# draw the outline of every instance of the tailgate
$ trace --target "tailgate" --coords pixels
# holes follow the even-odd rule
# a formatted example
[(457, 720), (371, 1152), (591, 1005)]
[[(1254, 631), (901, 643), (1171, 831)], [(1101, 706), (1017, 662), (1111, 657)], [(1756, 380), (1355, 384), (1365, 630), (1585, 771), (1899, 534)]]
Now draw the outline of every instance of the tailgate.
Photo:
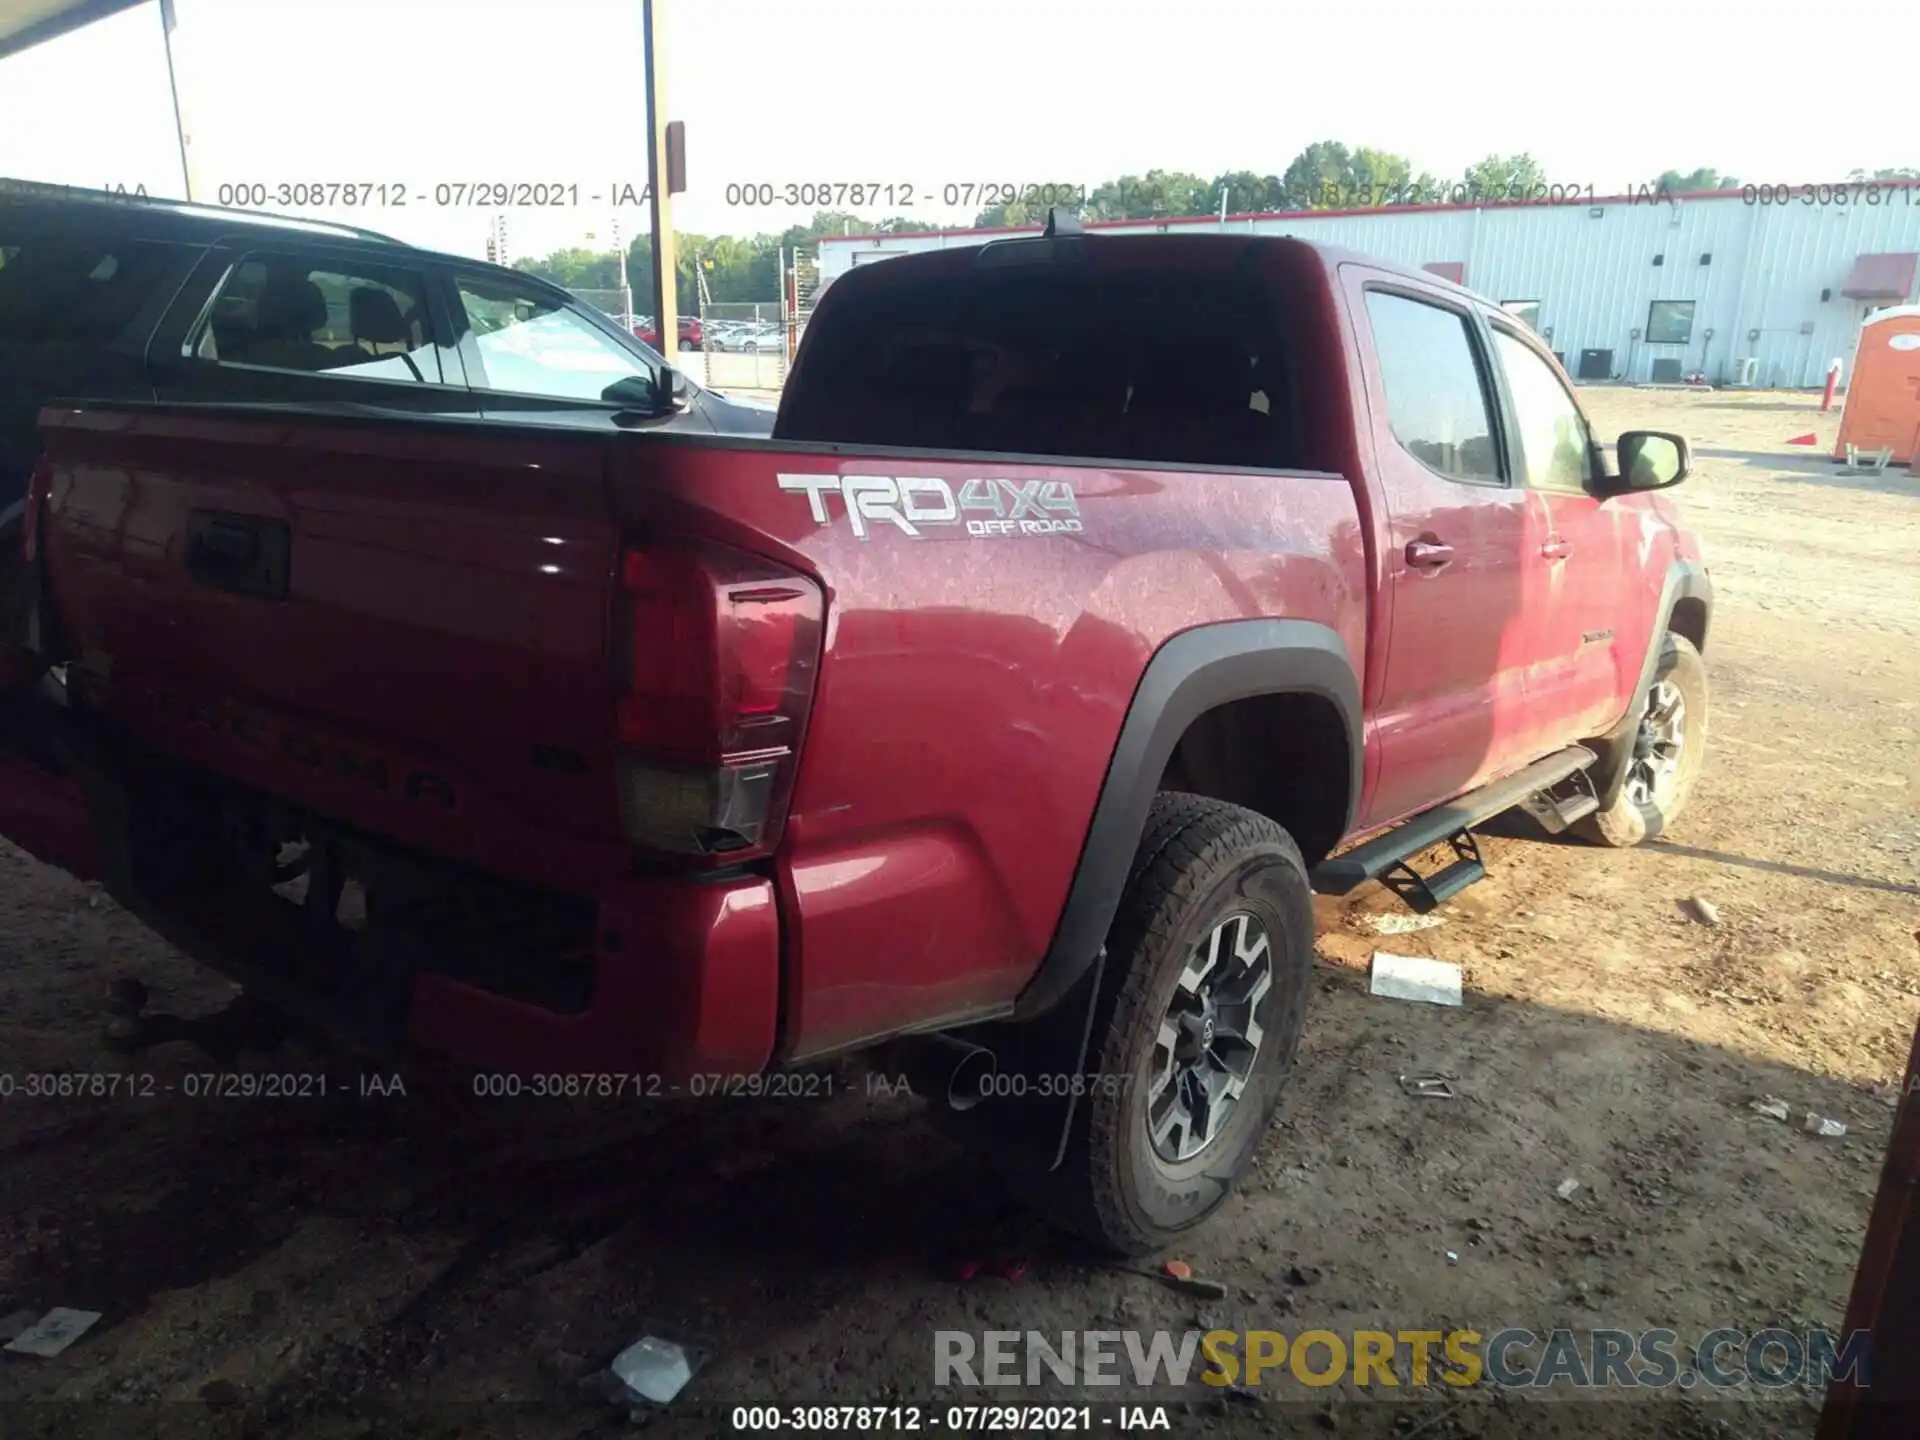
[(614, 783), (607, 630), (615, 538), (604, 485), (602, 437), (340, 415), (190, 407), (46, 411), (41, 422), (51, 473), (45, 533), (47, 583), (69, 657), (69, 683), (117, 734), (348, 824), (501, 872), (579, 890), (622, 863)]

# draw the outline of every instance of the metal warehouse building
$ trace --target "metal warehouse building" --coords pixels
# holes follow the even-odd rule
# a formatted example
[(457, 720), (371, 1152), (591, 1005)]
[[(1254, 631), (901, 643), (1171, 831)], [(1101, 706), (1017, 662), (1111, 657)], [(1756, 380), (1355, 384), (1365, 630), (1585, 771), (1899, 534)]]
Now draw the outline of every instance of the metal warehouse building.
[[(1153, 233), (1177, 229), (1296, 236), (1434, 270), (1525, 316), (1560, 356), (1570, 373), (1583, 380), (1675, 381), (1699, 371), (1715, 384), (1805, 388), (1822, 384), (1831, 358), (1851, 360), (1860, 323), (1875, 308), (1914, 302), (1920, 245), (1920, 182), (1881, 182), (1870, 187), (1817, 187), (1813, 192), (1789, 187), (1599, 198), (1574, 204), (1445, 205), (1090, 224), (1102, 234)], [(1032, 230), (976, 229), (822, 238), (818, 272), (823, 286), (854, 265), (926, 250), (973, 245)]]

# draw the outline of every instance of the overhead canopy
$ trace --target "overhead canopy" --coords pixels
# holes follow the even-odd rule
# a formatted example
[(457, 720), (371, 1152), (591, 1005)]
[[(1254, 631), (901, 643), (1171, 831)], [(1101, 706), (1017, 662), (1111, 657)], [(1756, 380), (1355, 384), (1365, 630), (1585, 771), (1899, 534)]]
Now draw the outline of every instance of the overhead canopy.
[(0, 0), (0, 59), (122, 11), (135, 8), (147, 0)]
[(1856, 299), (1901, 302), (1913, 294), (1920, 254), (1890, 252), (1878, 254), (1865, 254), (1857, 257), (1841, 289), (1842, 296)]

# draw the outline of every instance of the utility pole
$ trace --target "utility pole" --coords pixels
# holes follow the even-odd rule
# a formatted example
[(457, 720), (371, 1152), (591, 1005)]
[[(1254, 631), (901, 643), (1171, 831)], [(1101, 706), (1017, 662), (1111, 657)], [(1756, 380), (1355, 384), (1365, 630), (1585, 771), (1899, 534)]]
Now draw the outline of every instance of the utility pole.
[[(177, 140), (182, 166), (182, 178), (187, 202), (210, 203), (212, 196), (200, 172), (199, 157), (193, 145), (193, 131), (187, 106), (183, 102), (179, 70), (184, 67), (192, 80), (191, 63), (182, 66), (176, 58), (176, 32), (179, 26), (175, 0), (160, 0), (159, 8)], [(192, 52), (190, 44), (185, 53), (190, 60)]]
[(671, 196), (667, 114), (663, 80), (663, 0), (642, 0), (644, 35), (644, 89), (648, 143), (648, 186), (652, 240), (652, 285), (656, 333), (662, 353), (671, 365), (678, 343), (675, 246), (671, 214)]

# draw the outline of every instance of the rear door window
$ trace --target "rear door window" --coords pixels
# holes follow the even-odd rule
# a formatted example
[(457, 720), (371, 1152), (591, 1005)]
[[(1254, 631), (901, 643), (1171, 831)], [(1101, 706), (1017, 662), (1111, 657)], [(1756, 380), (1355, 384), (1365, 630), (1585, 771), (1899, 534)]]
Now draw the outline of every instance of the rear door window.
[(1493, 426), (1488, 379), (1472, 336), (1472, 319), (1452, 308), (1385, 291), (1368, 290), (1366, 300), (1391, 431), (1402, 447), (1432, 470), (1448, 478), (1473, 483), (1502, 483), (1502, 472)]
[(233, 265), (213, 297), (207, 313), (185, 345), (189, 356), (220, 365), (289, 371), (335, 378), (438, 385), (445, 383), (422, 276), (403, 270), (278, 254), (254, 254)]
[(1273, 299), (1255, 276), (1142, 264), (1100, 268), (1068, 262), (1010, 265), (895, 280), (878, 266), (870, 288), (845, 279), (820, 315), (790, 387), (777, 432), (783, 438), (1184, 464), (1279, 467), (1297, 464), (1296, 419)]
[(199, 252), (194, 247), (120, 238), (89, 240), (75, 235), (10, 233), (0, 220), (0, 343), (35, 345), (75, 344), (142, 348), (160, 314)]

